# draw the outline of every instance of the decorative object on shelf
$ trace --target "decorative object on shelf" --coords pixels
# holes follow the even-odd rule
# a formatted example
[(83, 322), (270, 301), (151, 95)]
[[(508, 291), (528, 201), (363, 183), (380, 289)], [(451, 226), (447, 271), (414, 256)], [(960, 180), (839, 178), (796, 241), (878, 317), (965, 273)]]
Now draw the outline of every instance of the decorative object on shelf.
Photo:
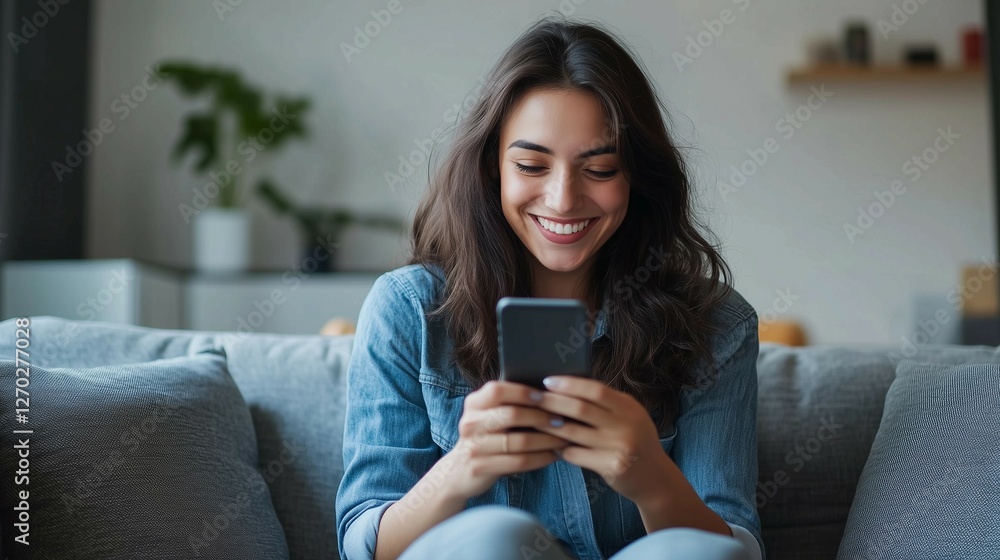
[[(404, 225), (401, 220), (393, 216), (374, 214), (360, 214), (344, 208), (322, 208), (297, 206), (274, 184), (264, 179), (258, 185), (257, 193), (279, 215), (287, 214), (294, 219), (299, 227), (303, 240), (303, 258), (319, 262), (316, 272), (329, 272), (335, 270), (336, 249), (340, 243), (344, 230), (351, 225), (356, 225), (398, 232), (404, 231)], [(329, 258), (321, 258), (325, 253)]]
[(771, 343), (780, 344), (788, 346), (806, 346), (808, 343), (808, 339), (804, 329), (800, 323), (794, 320), (782, 319), (770, 320), (772, 321), (763, 320), (759, 322), (758, 329), (758, 333), (759, 341), (763, 343)]
[(184, 130), (174, 147), (172, 156), (175, 163), (191, 152), (200, 153), (193, 169), (209, 179), (200, 189), (195, 189), (192, 205), (180, 205), (181, 212), (187, 222), (192, 222), (193, 258), (196, 270), (211, 272), (235, 272), (246, 270), (249, 265), (249, 216), (242, 206), (241, 185), (246, 181), (246, 167), (266, 153), (271, 153), (291, 139), (305, 136), (306, 130), (302, 117), (310, 103), (308, 98), (277, 95), (268, 100), (260, 89), (245, 82), (238, 71), (184, 61), (168, 61), (158, 65), (158, 71), (169, 81), (176, 83), (180, 91), (187, 96), (207, 95), (212, 101), (207, 108), (189, 113), (184, 122)]
[(937, 66), (939, 62), (938, 48), (934, 44), (912, 44), (904, 47), (905, 59), (906, 64), (913, 66)]
[(192, 221), (192, 248), (193, 262), (197, 270), (203, 272), (241, 272), (248, 268), (250, 250), (249, 246), (250, 222), (248, 211), (240, 208), (207, 207), (197, 214)]
[(962, 344), (994, 346), (1000, 344), (1000, 281), (998, 281), (998, 272), (1000, 268), (997, 263), (984, 258), (980, 262), (963, 267), (960, 289), (961, 301), (961, 332)]
[(965, 64), (970, 65), (983, 64), (984, 36), (982, 29), (977, 26), (970, 26), (963, 29), (962, 34), (962, 44), (963, 60)]
[(851, 21), (845, 26), (844, 43), (844, 59), (848, 64), (866, 65), (870, 64), (871, 60), (868, 25), (862, 21)]
[(816, 66), (836, 64), (840, 62), (840, 46), (836, 38), (828, 36), (819, 36), (808, 41), (807, 46), (808, 59), (810, 64)]
[(344, 318), (338, 317), (332, 319), (323, 325), (319, 334), (330, 336), (335, 336), (347, 334), (352, 334), (356, 333), (356, 327), (352, 322)]

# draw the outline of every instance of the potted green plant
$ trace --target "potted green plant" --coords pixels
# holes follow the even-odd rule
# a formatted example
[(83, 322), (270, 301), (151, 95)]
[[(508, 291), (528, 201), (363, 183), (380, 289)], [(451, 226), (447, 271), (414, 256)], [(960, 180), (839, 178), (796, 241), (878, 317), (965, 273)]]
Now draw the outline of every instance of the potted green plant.
[(246, 167), (258, 163), (261, 155), (272, 153), (293, 138), (306, 136), (306, 127), (301, 117), (311, 104), (307, 97), (266, 96), (260, 89), (244, 81), (236, 70), (182, 61), (168, 61), (158, 65), (158, 72), (188, 97), (207, 96), (211, 99), (207, 108), (190, 112), (184, 119), (183, 130), (173, 149), (173, 160), (177, 162), (190, 153), (198, 154), (193, 170), (209, 178), (201, 192), (196, 191), (195, 207), (182, 208), (182, 213), (192, 226), (193, 253), (195, 268), (202, 271), (239, 271), (247, 268), (249, 261), (249, 215), (243, 207), (243, 185), (248, 179)]
[(317, 263), (317, 271), (326, 272), (334, 270), (337, 253), (343, 233), (348, 227), (355, 225), (398, 232), (404, 231), (404, 224), (399, 218), (388, 215), (372, 213), (360, 213), (339, 207), (304, 207), (294, 203), (272, 182), (266, 179), (258, 183), (257, 193), (278, 215), (287, 215), (295, 220), (303, 240), (303, 259), (312, 257)]

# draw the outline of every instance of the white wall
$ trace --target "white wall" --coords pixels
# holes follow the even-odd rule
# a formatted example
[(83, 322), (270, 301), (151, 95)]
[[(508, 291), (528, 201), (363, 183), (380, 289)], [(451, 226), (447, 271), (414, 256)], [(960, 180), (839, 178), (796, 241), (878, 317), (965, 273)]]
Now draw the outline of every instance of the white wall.
[[(600, 20), (619, 30), (639, 53), (672, 111), (676, 139), (691, 147), (690, 160), (707, 218), (723, 243), (739, 289), (762, 314), (773, 306), (777, 289), (798, 297), (785, 315), (803, 320), (814, 343), (895, 343), (911, 329), (913, 300), (922, 293), (930, 305), (954, 310), (944, 295), (957, 284), (962, 263), (996, 256), (986, 81), (812, 84), (835, 94), (787, 139), (776, 127), (783, 116), (808, 101), (811, 84), (789, 87), (784, 80), (786, 68), (804, 61), (805, 39), (820, 34), (838, 34), (847, 17), (889, 20), (894, 0), (796, 1), (791, 0), (635, 1), (570, 0), (489, 2), (402, 0), (402, 9), (350, 63), (340, 50), (389, 0), (278, 3), (245, 0), (220, 18), (211, 2), (190, 0), (97, 1), (91, 127), (107, 116), (116, 125), (89, 158), (90, 204), (89, 257), (139, 256), (168, 265), (189, 265), (189, 231), (177, 208), (205, 181), (170, 165), (168, 153), (179, 132), (179, 117), (188, 105), (171, 86), (157, 87), (122, 120), (111, 103), (140, 84), (146, 67), (163, 59), (183, 57), (235, 65), (268, 90), (311, 94), (315, 103), (307, 118), (312, 135), (261, 166), (305, 201), (392, 212), (411, 218), (426, 177), (426, 165), (403, 187), (390, 189), (383, 175), (447, 122), (446, 111), (459, 104), (504, 48), (538, 16), (560, 9), (576, 17)], [(885, 40), (873, 29), (875, 59), (897, 61), (903, 41), (931, 39), (941, 45), (946, 62), (958, 60), (959, 26), (983, 21), (979, 0), (908, 2), (920, 9)], [(258, 267), (283, 268), (298, 261), (295, 229), (289, 222), (274, 219), (256, 203), (250, 203), (255, 212), (254, 261)], [(407, 245), (396, 235), (359, 231), (346, 240), (342, 254), (344, 265), (361, 269), (389, 268), (402, 262)], [(843, 228), (898, 178), (907, 189), (852, 245)], [(718, 184), (771, 136), (779, 149), (738, 191), (723, 193)], [(939, 127), (950, 128), (961, 137), (915, 182), (903, 171), (903, 163), (932, 146)], [(726, 8), (734, 18), (699, 56), (679, 70), (674, 56)]]

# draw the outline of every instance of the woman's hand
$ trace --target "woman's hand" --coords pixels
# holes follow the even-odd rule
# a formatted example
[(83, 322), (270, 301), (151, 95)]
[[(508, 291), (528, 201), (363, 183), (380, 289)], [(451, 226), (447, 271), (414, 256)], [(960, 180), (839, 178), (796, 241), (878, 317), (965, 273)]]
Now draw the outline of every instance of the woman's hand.
[(459, 421), (459, 440), (454, 449), (448, 453), (450, 463), (448, 471), (453, 477), (450, 486), (451, 491), (466, 499), (480, 495), (491, 487), (503, 475), (538, 469), (557, 461), (559, 457), (553, 452), (569, 445), (563, 438), (533, 430), (508, 432), (513, 427), (539, 428), (550, 425), (550, 421), (559, 417), (537, 408), (545, 393), (518, 382), (491, 381), (465, 397), (463, 415)]
[(660, 444), (657, 430), (647, 410), (630, 395), (613, 389), (594, 379), (570, 376), (550, 376), (544, 380), (548, 389), (538, 407), (550, 413), (563, 416), (568, 420), (560, 428), (547, 425), (538, 426), (540, 430), (567, 440), (571, 444), (561, 451), (562, 459), (600, 474), (608, 485), (617, 492), (637, 503), (648, 494), (652, 484), (663, 477), (665, 461), (670, 460)]

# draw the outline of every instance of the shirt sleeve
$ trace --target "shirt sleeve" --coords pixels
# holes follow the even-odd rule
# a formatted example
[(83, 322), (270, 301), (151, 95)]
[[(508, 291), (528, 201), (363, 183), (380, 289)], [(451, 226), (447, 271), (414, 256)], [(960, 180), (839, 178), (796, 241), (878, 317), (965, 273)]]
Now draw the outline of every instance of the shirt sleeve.
[(343, 444), (344, 474), (338, 489), (336, 506), (338, 546), (342, 560), (367, 560), (373, 558), (380, 520), (386, 509), (405, 495), (426, 473), (440, 457), (440, 451), (431, 439), (430, 425), (419, 380), (425, 318), (412, 287), (389, 274), (379, 276), (362, 306), (347, 373), (346, 405)]
[(756, 506), (756, 486), (758, 474), (757, 435), (757, 360), (759, 348), (756, 313), (751, 314), (733, 326), (729, 333), (722, 334), (717, 341), (714, 362), (707, 371), (711, 376), (704, 388), (692, 389), (682, 393), (680, 411), (676, 422), (677, 434), (670, 456), (706, 505), (723, 518), (731, 528), (734, 537), (746, 545), (750, 559), (759, 560), (764, 558), (764, 548), (760, 533), (760, 521)]

